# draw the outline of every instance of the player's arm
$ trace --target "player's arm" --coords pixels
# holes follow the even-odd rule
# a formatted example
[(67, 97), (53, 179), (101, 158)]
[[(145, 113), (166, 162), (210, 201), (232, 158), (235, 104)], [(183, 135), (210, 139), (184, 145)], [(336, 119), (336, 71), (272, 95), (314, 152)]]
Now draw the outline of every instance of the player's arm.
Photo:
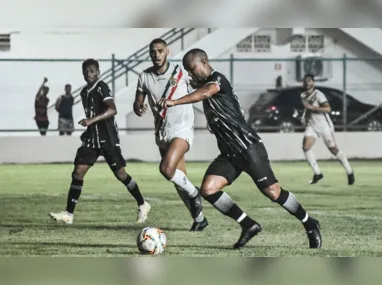
[(144, 103), (146, 97), (146, 93), (141, 90), (142, 89), (137, 88), (136, 92), (135, 99), (133, 107), (134, 111), (135, 114), (140, 117), (141, 116), (145, 113), (147, 109), (147, 105), (145, 104)]
[(111, 98), (109, 99), (104, 101), (104, 103), (107, 107), (107, 109), (102, 113), (98, 115), (88, 119), (83, 119), (78, 123), (83, 126), (88, 126), (100, 121), (107, 119), (116, 115), (117, 113), (117, 109), (115, 104), (113, 98)]
[(42, 93), (42, 92), (45, 85), (48, 81), (48, 80), (45, 76), (43, 82), (41, 85), (38, 90), (36, 95), (36, 99), (43, 94)]
[(137, 88), (136, 91), (135, 100), (133, 105), (133, 109), (135, 114), (140, 117), (141, 116), (145, 113), (147, 109), (147, 105), (145, 104), (144, 103), (147, 93), (145, 92), (144, 83), (144, 73), (141, 73), (138, 78)]
[(98, 115), (91, 118), (81, 120), (79, 123), (83, 126), (88, 126), (97, 122), (107, 119), (116, 115), (117, 114), (117, 110), (116, 106), (114, 102), (114, 98), (112, 97), (111, 92), (107, 84), (103, 82), (101, 82), (100, 84), (99, 82), (101, 89), (100, 87), (99, 93), (103, 99), (103, 103), (105, 104), (107, 108), (104, 112)]
[(168, 100), (164, 99), (160, 100), (158, 104), (163, 108), (164, 107), (169, 107), (179, 105), (196, 103), (204, 100), (209, 98), (213, 96), (219, 92), (220, 88), (219, 84), (218, 84), (214, 82), (210, 82), (208, 83), (185, 96), (176, 100)]
[(58, 113), (59, 112), (59, 108), (62, 100), (62, 96), (60, 96), (56, 101), (55, 105), (55, 109)]
[(304, 107), (308, 110), (315, 113), (329, 113), (331, 112), (331, 108), (329, 103), (328, 103), (327, 99), (323, 93), (318, 93), (317, 96), (318, 104), (319, 102), (319, 107), (316, 107), (309, 104), (304, 104)]

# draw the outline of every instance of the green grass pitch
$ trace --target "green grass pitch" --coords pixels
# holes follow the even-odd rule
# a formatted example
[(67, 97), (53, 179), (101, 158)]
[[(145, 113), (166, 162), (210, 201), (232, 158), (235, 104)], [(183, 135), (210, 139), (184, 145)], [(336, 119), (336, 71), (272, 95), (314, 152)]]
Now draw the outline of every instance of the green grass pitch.
[[(85, 179), (84, 189), (76, 209), (73, 226), (59, 225), (48, 217), (48, 211), (59, 211), (64, 209), (73, 166), (69, 164), (59, 165), (0, 165), (0, 256), (137, 256), (136, 235), (145, 226), (155, 226), (164, 230), (168, 240), (168, 247), (164, 256), (382, 256), (382, 188), (381, 161), (353, 161), (352, 165), (356, 174), (356, 184), (348, 187), (344, 170), (338, 162), (320, 162), (325, 178), (316, 185), (307, 185), (312, 175), (311, 170), (305, 162), (293, 162), (273, 163), (273, 168), (283, 188), (292, 191), (310, 214), (319, 220), (322, 226), (323, 248), (319, 250), (308, 250), (308, 242), (302, 226), (297, 220), (276, 204), (271, 202), (260, 193), (248, 176), (244, 174), (231, 186), (225, 189), (246, 213), (262, 224), (264, 231), (241, 250), (230, 249), (240, 235), (240, 228), (235, 222), (221, 214), (204, 200), (204, 214), (208, 218), (210, 225), (205, 231), (197, 233), (189, 233), (192, 221), (187, 211), (172, 185), (160, 176), (157, 163), (129, 163), (127, 169), (139, 184), (142, 192), (153, 207), (148, 220), (144, 225), (135, 225), (137, 207), (126, 188), (116, 180), (106, 164), (98, 163), (90, 171)], [(188, 177), (194, 184), (199, 186), (208, 163), (188, 163)]]

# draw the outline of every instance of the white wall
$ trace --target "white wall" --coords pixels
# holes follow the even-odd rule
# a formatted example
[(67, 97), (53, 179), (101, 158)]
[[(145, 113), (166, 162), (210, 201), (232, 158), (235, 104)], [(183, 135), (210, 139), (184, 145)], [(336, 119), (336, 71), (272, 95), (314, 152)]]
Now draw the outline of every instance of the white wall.
[[(64, 85), (68, 83), (72, 84), (74, 90), (84, 84), (81, 69), (81, 60), (92, 57), (99, 59), (111, 59), (111, 54), (115, 53), (116, 58), (124, 59), (149, 43), (152, 39), (160, 36), (169, 30), (168, 28), (150, 29), (121, 29), (94, 29), (43, 31), (28, 31), (12, 34), (11, 52), (0, 52), (0, 96), (8, 103), (0, 105), (0, 128), (22, 129), (35, 128), (34, 115), (34, 98), (37, 90), (45, 76), (49, 79), (48, 85), (50, 89), (49, 97), (52, 103), (63, 93)], [(60, 58), (79, 59), (79, 62), (40, 62), (16, 61), (21, 58), (44, 59)], [(207, 33), (207, 29), (202, 29), (191, 33), (185, 37), (184, 42), (185, 46), (194, 42)], [(57, 128), (57, 114), (53, 109), (49, 114), (51, 124), (50, 128)], [(116, 82), (117, 89), (123, 88), (126, 84), (124, 76)], [(101, 72), (111, 67), (111, 62), (100, 62)], [(170, 47), (176, 52), (180, 52), (181, 46), (180, 41)], [(74, 110), (76, 116), (82, 115), (83, 111), (80, 107)]]
[[(12, 51), (8, 53), (0, 53), (0, 58), (6, 58), (35, 57), (39, 58), (62, 57), (75, 57), (81, 59), (93, 56), (98, 58), (102, 57), (109, 58), (111, 53), (115, 52), (117, 57), (125, 57), (145, 45), (153, 38), (162, 34), (165, 29), (106, 29), (100, 30), (78, 30), (45, 31), (38, 32), (32, 31), (12, 35)], [(81, 86), (83, 82), (80, 67), (81, 62), (64, 63), (8, 62), (0, 61), (0, 96), (8, 103), (0, 105), (0, 128), (35, 128), (33, 103), (36, 91), (44, 75), (49, 78), (50, 96), (52, 103), (61, 94), (66, 83), (71, 83), (74, 88)], [(233, 83), (244, 108), (249, 107), (256, 99), (258, 93), (264, 89), (274, 87), (276, 77), (281, 74), (288, 85), (300, 84), (294, 80), (294, 65), (284, 61), (264, 61), (262, 62), (235, 62)], [(374, 62), (347, 62), (347, 72), (348, 92), (362, 101), (376, 104), (382, 101), (382, 85), (380, 81), (382, 70), (382, 64)], [(328, 57), (342, 57), (345, 52), (350, 57), (376, 56), (372, 51), (337, 29), (306, 30), (310, 33), (317, 34), (324, 33), (327, 37), (324, 55)], [(289, 44), (284, 45), (272, 45), (272, 53), (238, 53), (234, 45), (218, 58), (228, 58), (232, 52), (236, 58), (295, 58), (298, 54), (290, 52)], [(343, 77), (342, 70), (342, 62), (332, 62), (333, 76), (329, 81), (321, 84), (327, 85), (341, 89)], [(206, 35), (206, 29), (199, 29), (189, 35), (184, 42), (185, 46), (189, 46)], [(214, 62), (213, 66), (229, 78), (230, 72), (229, 62)], [(122, 128), (125, 124), (125, 116), (130, 110), (122, 107), (118, 116), (119, 120), (123, 122)], [(51, 121), (51, 128), (55, 128), (57, 124), (57, 117), (54, 111), (49, 114)], [(126, 86), (126, 78), (122, 77), (116, 83), (117, 91)], [(178, 54), (181, 48), (179, 42), (171, 47), (172, 55)], [(137, 76), (129, 71), (128, 78), (129, 83), (135, 85)], [(277, 32), (273, 29), (264, 29), (259, 32), (275, 36)], [(76, 117), (82, 115), (82, 110), (79, 105), (74, 111)], [(130, 99), (122, 97), (116, 99), (122, 105)], [(110, 63), (102, 62), (101, 69), (105, 70), (110, 67)], [(275, 64), (281, 64), (281, 70), (275, 70)], [(138, 71), (143, 69), (151, 63), (141, 65)]]
[[(0, 152), (0, 163), (28, 163), (73, 162), (74, 157), (77, 149), (80, 145), (80, 141), (77, 136), (69, 137), (48, 136), (46, 137), (0, 137), (0, 144), (5, 151)], [(356, 158), (382, 158), (382, 133), (337, 133), (336, 139), (340, 147), (347, 155), (349, 159)], [(274, 134), (261, 134), (262, 139), (267, 149), (270, 160), (304, 160), (305, 158), (301, 148), (302, 138), (302, 133), (284, 134), (276, 133)], [(125, 159), (132, 159), (146, 161), (160, 161), (160, 156), (154, 138), (153, 132), (131, 132), (126, 135), (121, 135), (121, 148)], [(196, 131), (193, 145), (190, 151), (186, 155), (187, 161), (212, 161), (219, 153), (217, 146), (215, 137), (206, 131)], [(334, 158), (326, 148), (321, 140), (314, 147), (315, 154), (318, 159), (329, 159)], [(363, 141), (363, 147), (359, 148), (359, 141)], [(283, 144), (281, 148), (280, 144), (281, 140)]]

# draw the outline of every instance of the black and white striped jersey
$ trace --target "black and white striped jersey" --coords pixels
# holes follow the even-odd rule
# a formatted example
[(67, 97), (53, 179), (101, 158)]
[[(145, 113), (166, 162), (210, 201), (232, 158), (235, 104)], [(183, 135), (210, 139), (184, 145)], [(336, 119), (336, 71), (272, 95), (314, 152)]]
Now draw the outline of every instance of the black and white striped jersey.
[(218, 93), (203, 101), (204, 112), (208, 123), (209, 128), (216, 137), (220, 151), (224, 154), (236, 154), (241, 153), (249, 147), (253, 143), (260, 140), (260, 138), (254, 130), (246, 124), (243, 110), (232, 86), (225, 76), (217, 71), (213, 71), (210, 76), (205, 80), (206, 84), (217, 84), (220, 89)]
[[(105, 146), (119, 146), (119, 141), (118, 128), (116, 124), (114, 116), (98, 122), (89, 126), (81, 136), (82, 144), (84, 146), (94, 148), (101, 148)], [(103, 113), (107, 108), (105, 101), (114, 99), (107, 84), (101, 80), (99, 80), (89, 89), (86, 87), (82, 89), (81, 94), (82, 104), (85, 112), (86, 118), (91, 118)]]

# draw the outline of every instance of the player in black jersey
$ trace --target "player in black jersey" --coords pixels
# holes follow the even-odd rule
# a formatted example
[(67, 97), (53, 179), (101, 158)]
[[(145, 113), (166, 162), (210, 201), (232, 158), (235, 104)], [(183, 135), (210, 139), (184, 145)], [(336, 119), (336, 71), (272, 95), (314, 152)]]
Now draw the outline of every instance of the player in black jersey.
[(143, 198), (137, 184), (125, 170), (126, 162), (121, 152), (117, 126), (114, 116), (118, 113), (110, 90), (107, 84), (99, 79), (100, 72), (99, 67), (99, 63), (93, 59), (86, 59), (82, 65), (83, 75), (87, 85), (81, 92), (82, 103), (86, 117), (78, 123), (87, 128), (81, 136), (82, 145), (78, 148), (74, 163), (75, 167), (72, 173), (72, 181), (68, 195), (66, 210), (58, 213), (49, 213), (51, 218), (67, 224), (72, 224), (75, 206), (81, 194), (84, 176), (92, 165), (96, 162), (99, 156), (103, 156), (116, 177), (120, 181), (125, 185), (138, 204), (138, 213), (137, 222), (141, 223), (146, 220), (151, 207)]
[(249, 240), (262, 231), (262, 226), (248, 216), (234, 203), (229, 195), (221, 190), (226, 186), (231, 184), (242, 172), (246, 172), (253, 180), (261, 192), (272, 201), (277, 203), (302, 222), (306, 230), (311, 248), (320, 248), (322, 244), (319, 222), (308, 215), (296, 198), (294, 194), (285, 190), (280, 187), (271, 167), (267, 152), (261, 139), (255, 131), (247, 125), (237, 97), (231, 85), (224, 75), (212, 69), (209, 64), (207, 54), (201, 49), (192, 49), (183, 56), (183, 65), (188, 72), (195, 86), (200, 86), (195, 91), (177, 100), (161, 100), (158, 104), (162, 107), (170, 107), (182, 104), (188, 104), (203, 101), (204, 112), (211, 132), (216, 136), (219, 149), (221, 153), (211, 164), (207, 170), (202, 183), (201, 190), (203, 197), (222, 213), (237, 221), (242, 226), (242, 233), (234, 248), (239, 248), (245, 245)]

